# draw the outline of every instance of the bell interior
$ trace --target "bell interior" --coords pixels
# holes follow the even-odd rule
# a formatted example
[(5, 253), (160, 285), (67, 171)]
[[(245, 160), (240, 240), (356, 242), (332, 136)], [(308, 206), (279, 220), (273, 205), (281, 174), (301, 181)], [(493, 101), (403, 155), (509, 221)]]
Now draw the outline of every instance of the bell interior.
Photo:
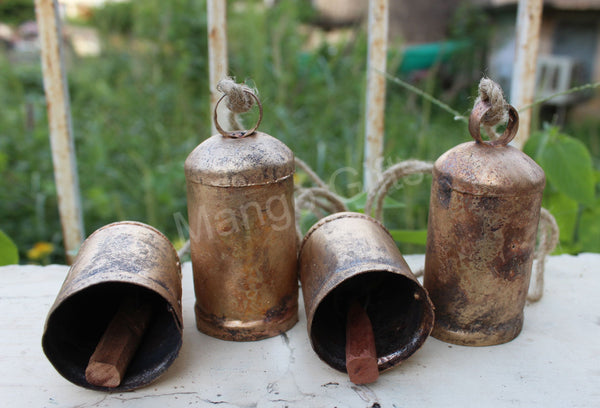
[(410, 356), (422, 345), (429, 334), (433, 325), (433, 312), (424, 289), (414, 281), (397, 273), (382, 271), (372, 271), (355, 275), (345, 280), (328, 293), (318, 306), (314, 315), (311, 328), (311, 340), (314, 348), (319, 357), (338, 370), (346, 372), (346, 357), (345, 353), (347, 312), (350, 304), (355, 298), (362, 305), (370, 319), (374, 334), (379, 370), (381, 371), (394, 366)]
[(106, 282), (83, 289), (64, 300), (53, 312), (49, 318), (42, 343), (45, 352), (51, 362), (62, 375), (73, 383), (87, 388), (108, 390), (108, 388), (93, 386), (86, 381), (85, 372), (88, 362), (105, 330), (124, 299), (137, 295), (141, 301), (152, 303), (153, 315), (136, 352), (125, 373), (123, 380), (119, 386), (110, 390), (124, 390), (133, 389), (148, 384), (166, 370), (176, 357), (182, 344), (182, 336), (177, 324), (177, 319), (167, 301), (157, 293), (141, 286), (128, 283)]

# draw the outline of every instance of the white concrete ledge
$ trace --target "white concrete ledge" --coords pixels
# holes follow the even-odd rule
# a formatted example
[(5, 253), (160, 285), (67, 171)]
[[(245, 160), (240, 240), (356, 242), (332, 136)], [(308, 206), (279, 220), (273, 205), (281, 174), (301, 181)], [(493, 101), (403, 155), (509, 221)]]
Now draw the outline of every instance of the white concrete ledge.
[[(147, 387), (128, 393), (106, 393), (87, 390), (76, 386), (64, 379), (54, 370), (41, 350), (41, 336), (46, 315), (56, 296), (68, 269), (64, 266), (9, 266), (0, 268), (0, 399), (6, 407), (206, 407), (380, 407), (384, 408), (448, 406), (453, 407), (599, 407), (600, 401), (600, 254), (584, 254), (577, 256), (551, 256), (547, 262), (545, 295), (539, 303), (527, 306), (524, 329), (518, 338), (508, 344), (490, 347), (474, 348), (449, 345), (430, 337), (421, 350), (400, 366), (381, 375), (377, 383), (367, 386), (354, 386), (345, 376), (320, 361), (308, 343), (304, 310), (301, 304), (300, 322), (285, 335), (257, 342), (241, 343), (221, 341), (199, 333), (195, 328), (193, 310), (194, 298), (190, 263), (185, 264), (183, 285), (184, 343), (179, 357), (164, 375)], [(423, 264), (423, 256), (411, 256), (406, 258), (414, 269)]]

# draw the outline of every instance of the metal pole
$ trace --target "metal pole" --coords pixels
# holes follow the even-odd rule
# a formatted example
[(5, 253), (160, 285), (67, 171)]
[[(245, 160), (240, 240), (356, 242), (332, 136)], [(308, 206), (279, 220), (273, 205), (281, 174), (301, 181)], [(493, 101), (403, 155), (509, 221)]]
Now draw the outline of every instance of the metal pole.
[[(215, 107), (219, 96), (215, 87), (219, 81), (227, 76), (228, 66), (227, 46), (226, 23), (226, 8), (227, 2), (222, 0), (207, 0), (207, 13), (209, 72), (210, 100), (210, 117), (212, 118)], [(216, 134), (217, 131), (213, 120), (212, 125), (212, 134)]]
[(369, 0), (368, 23), (367, 87), (366, 92), (366, 118), (364, 160), (363, 166), (364, 174), (364, 190), (369, 191), (377, 182), (382, 172), (384, 134), (384, 118), (386, 83), (386, 77), (380, 73), (386, 71), (388, 26), (389, 0)]
[[(517, 13), (516, 32), (516, 51), (514, 68), (511, 86), (511, 104), (518, 109), (532, 103), (534, 99), (539, 37), (543, 4), (543, 0), (519, 0)], [(528, 109), (520, 113), (520, 123), (518, 132), (512, 144), (521, 150), (529, 137), (530, 131), (532, 110)]]
[(47, 108), (55, 180), (67, 262), (72, 263), (82, 241), (84, 234), (83, 222), (80, 199), (79, 185), (72, 131), (69, 97), (62, 52), (61, 27), (57, 0), (35, 0), (35, 7), (40, 39), (41, 57)]

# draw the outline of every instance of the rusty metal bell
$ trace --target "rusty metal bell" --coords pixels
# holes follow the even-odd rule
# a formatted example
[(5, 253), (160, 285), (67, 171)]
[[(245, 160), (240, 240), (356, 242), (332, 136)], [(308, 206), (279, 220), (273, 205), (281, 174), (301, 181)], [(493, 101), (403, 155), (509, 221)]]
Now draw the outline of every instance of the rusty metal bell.
[(342, 212), (325, 217), (314, 225), (306, 235), (302, 243), (299, 256), (299, 270), (307, 319), (308, 334), (313, 349), (322, 360), (335, 369), (346, 373), (346, 315), (351, 302), (358, 299), (371, 321), (375, 342), (378, 368), (380, 372), (393, 367), (405, 360), (421, 347), (432, 330), (434, 319), (433, 306), (426, 291), (413, 275), (391, 236), (382, 224), (367, 215), (348, 212)]
[(432, 336), (444, 341), (462, 345), (479, 346), (494, 345), (510, 341), (520, 333), (523, 323), (523, 312), (529, 285), (545, 178), (543, 170), (527, 155), (508, 144), (516, 134), (518, 127), (518, 115), (512, 105), (509, 110), (509, 120), (506, 130), (497, 140), (490, 142), (482, 141), (480, 133), (480, 121), (490, 108), (489, 103), (481, 102), (473, 109), (469, 122), (469, 130), (475, 141), (462, 144), (444, 153), (434, 164), (430, 206), (424, 282), (436, 309), (436, 321)]
[(68, 380), (82, 387), (101, 390), (109, 389), (88, 384), (85, 375), (86, 366), (110, 320), (115, 314), (122, 300), (140, 295), (153, 306), (154, 315), (130, 364), (120, 385), (110, 391), (125, 391), (145, 386), (157, 378), (173, 363), (181, 347), (183, 326), (181, 302), (182, 291), (180, 262), (176, 252), (169, 240), (157, 230), (143, 223), (126, 221), (110, 224), (97, 230), (86, 239), (72, 265), (55, 301), (48, 314), (42, 339), (43, 351), (59, 373)]
[[(208, 335), (226, 340), (243, 341), (257, 340), (277, 335), (290, 329), (297, 321), (297, 309), (298, 287), (296, 271), (297, 255), (297, 240), (295, 231), (293, 191), (294, 155), (287, 146), (270, 135), (257, 131), (258, 122), (251, 131), (227, 132), (217, 127), (221, 133), (210, 137), (194, 149), (185, 161), (191, 252), (196, 300), (195, 309), (197, 328)], [(262, 116), (262, 108), (256, 97), (251, 94), (257, 101)]]

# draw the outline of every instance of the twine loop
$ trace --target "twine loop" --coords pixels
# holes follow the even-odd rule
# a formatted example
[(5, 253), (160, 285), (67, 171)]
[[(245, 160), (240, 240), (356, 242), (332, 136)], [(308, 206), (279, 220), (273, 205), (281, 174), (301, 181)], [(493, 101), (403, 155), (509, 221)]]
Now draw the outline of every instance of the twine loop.
[(541, 207), (540, 218), (538, 228), (538, 244), (534, 256), (535, 261), (532, 272), (531, 285), (526, 299), (531, 303), (539, 301), (543, 297), (544, 279), (544, 273), (546, 256), (554, 251), (559, 242), (559, 228), (555, 219), (547, 209)]
[(216, 89), (221, 92), (227, 97), (226, 104), (227, 108), (232, 112), (238, 114), (247, 112), (251, 109), (255, 102), (254, 98), (257, 94), (257, 90), (251, 88), (245, 84), (239, 84), (235, 82), (233, 78), (224, 78), (216, 85)]
[(382, 222), (383, 214), (383, 208), (384, 198), (397, 181), (407, 176), (417, 174), (431, 174), (433, 167), (432, 163), (416, 160), (407, 160), (395, 164), (383, 172), (379, 181), (368, 193), (364, 211), (367, 215), (371, 216), (374, 204), (375, 213), (373, 217)]
[(295, 211), (296, 231), (298, 239), (298, 246), (302, 242), (303, 236), (301, 229), (300, 222), (303, 210), (308, 211), (314, 215), (319, 219), (333, 213), (348, 211), (348, 207), (344, 202), (343, 198), (332, 191), (329, 187), (306, 162), (295, 156), (295, 166), (305, 172), (314, 184), (316, 184), (316, 187), (295, 187)]
[[(518, 128), (519, 118), (517, 110), (512, 106), (506, 102), (501, 87), (489, 78), (482, 78), (479, 84), (479, 95), (475, 101), (473, 109), (469, 118), (469, 131), (472, 137), (479, 143), (484, 143), (481, 137), (480, 131), (480, 127), (483, 126), (490, 139), (486, 144), (494, 146), (499, 145), (503, 146), (508, 144), (516, 135)], [(498, 124), (508, 122), (505, 130), (501, 136), (496, 133), (495, 128)]]
[[(216, 89), (224, 94), (221, 97), (216, 103), (214, 111), (214, 121), (215, 127), (219, 133), (226, 137), (236, 138), (240, 138), (248, 136), (254, 133), (260, 124), (263, 116), (263, 112), (262, 105), (257, 95), (257, 91), (244, 84), (238, 84), (231, 78), (225, 78), (217, 84)], [(249, 130), (241, 130), (242, 128), (235, 115), (249, 111), (253, 106), (255, 102), (258, 106), (259, 110), (259, 117), (255, 125)], [(222, 128), (218, 121), (218, 105), (226, 98), (226, 103), (229, 113), (229, 124), (235, 131), (227, 131)]]
[(490, 79), (483, 77), (480, 81), (478, 88), (478, 96), (474, 103), (474, 107), (483, 102), (491, 108), (485, 113), (481, 119), (481, 125), (483, 126), (491, 140), (495, 140), (499, 137), (495, 131), (495, 126), (501, 123), (506, 123), (508, 119), (509, 104), (506, 102), (502, 88), (497, 83)]
[[(491, 145), (507, 145), (515, 135), (518, 129), (518, 114), (515, 108), (506, 102), (502, 90), (498, 84), (487, 78), (482, 78), (479, 85), (479, 97), (476, 99), (469, 123), (469, 129), (472, 135), (479, 143), (483, 143), (480, 132), (480, 126), (484, 127), (492, 141), (484, 143)], [(296, 157), (296, 166), (304, 170), (318, 187), (297, 189), (296, 210), (298, 237), (302, 236), (299, 227), (299, 217), (302, 209), (308, 209), (318, 217), (323, 217), (328, 212), (346, 211), (345, 206), (341, 198), (330, 191), (326, 185), (306, 163)], [(559, 235), (559, 230), (555, 219), (548, 210), (542, 207), (538, 229), (538, 242), (534, 255), (534, 265), (531, 278), (532, 284), (526, 299), (531, 303), (539, 301), (543, 295), (545, 261), (547, 256), (557, 247)], [(383, 204), (386, 195), (401, 178), (416, 174), (431, 174), (433, 170), (432, 163), (415, 160), (407, 160), (395, 164), (385, 171), (378, 182), (368, 193), (365, 208), (365, 214), (371, 215), (374, 211), (374, 217), (381, 222), (383, 217)], [(502, 135), (498, 136), (495, 131), (495, 125), (508, 122), (505, 130)], [(423, 275), (424, 269), (414, 270), (414, 275), (418, 277)], [(317, 199), (326, 197), (325, 201)]]
[[(483, 126), (492, 141), (486, 143), (494, 145), (508, 143), (517, 131), (518, 125), (518, 115), (516, 109), (507, 103), (499, 85), (487, 78), (483, 78), (479, 85), (479, 94), (470, 118), (469, 129), (476, 140), (482, 142), (479, 127)], [(332, 191), (326, 183), (301, 159), (295, 158), (296, 167), (306, 172), (316, 187), (295, 187), (295, 219), (299, 244), (303, 239), (299, 223), (302, 210), (308, 210), (320, 219), (330, 213), (348, 211), (344, 199)], [(407, 176), (417, 174), (431, 174), (434, 166), (430, 163), (416, 160), (408, 160), (397, 163), (385, 171), (379, 181), (368, 193), (364, 212), (369, 215), (375, 210), (375, 218), (381, 221), (383, 214), (383, 203), (385, 197), (396, 182)], [(547, 209), (541, 209), (538, 231), (538, 243), (534, 256), (535, 262), (532, 277), (532, 286), (527, 296), (528, 302), (538, 302), (543, 295), (544, 271), (546, 256), (552, 252), (558, 243), (559, 230), (555, 219)], [(217, 89), (225, 94), (217, 101), (217, 105), (227, 96), (227, 106), (231, 114), (230, 122), (235, 129), (241, 129), (235, 118), (235, 114), (246, 112), (252, 108), (255, 101), (258, 105), (260, 114), (258, 122), (251, 131), (233, 132), (225, 132), (218, 124), (216, 106), (214, 114), (215, 125), (221, 134), (230, 137), (242, 137), (252, 134), (257, 128), (262, 118), (262, 106), (254, 90), (244, 84), (237, 84), (230, 78), (226, 78), (217, 84)], [(494, 129), (495, 125), (508, 121), (507, 128), (501, 136), (497, 135)], [(181, 258), (190, 250), (189, 239), (178, 254)], [(423, 268), (414, 272), (414, 276), (422, 276)]]

